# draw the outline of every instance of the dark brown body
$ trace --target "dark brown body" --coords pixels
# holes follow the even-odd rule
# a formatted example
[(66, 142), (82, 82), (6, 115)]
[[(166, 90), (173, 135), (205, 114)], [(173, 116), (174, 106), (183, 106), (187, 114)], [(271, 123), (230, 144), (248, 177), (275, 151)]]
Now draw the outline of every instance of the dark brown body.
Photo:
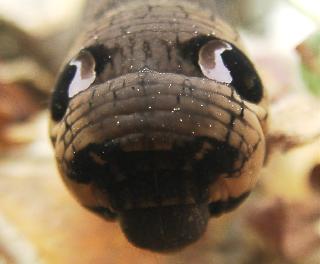
[[(248, 195), (255, 183), (265, 155), (264, 137), (266, 113), (263, 89), (251, 63), (242, 53), (237, 34), (217, 18), (213, 10), (204, 10), (205, 0), (199, 5), (193, 5), (188, 1), (89, 1), (89, 7), (84, 22), (84, 27), (71, 55), (75, 56), (83, 47), (82, 58), (93, 58), (86, 64), (93, 68), (89, 73), (96, 78), (91, 85), (72, 96), (66, 94), (76, 70), (74, 64), (67, 65), (57, 83), (52, 102), (52, 138), (60, 171), (66, 184), (84, 206), (108, 219), (118, 219), (129, 240), (138, 246), (159, 251), (179, 249), (200, 238), (205, 230), (210, 215), (218, 215), (235, 207)], [(229, 84), (219, 83), (204, 76), (198, 64), (198, 58), (201, 47), (215, 40), (224, 40), (232, 47), (226, 57), (229, 61), (236, 57), (237, 63), (227, 62), (234, 81), (233, 71), (243, 75), (248, 71), (258, 85), (251, 94), (235, 81)]]

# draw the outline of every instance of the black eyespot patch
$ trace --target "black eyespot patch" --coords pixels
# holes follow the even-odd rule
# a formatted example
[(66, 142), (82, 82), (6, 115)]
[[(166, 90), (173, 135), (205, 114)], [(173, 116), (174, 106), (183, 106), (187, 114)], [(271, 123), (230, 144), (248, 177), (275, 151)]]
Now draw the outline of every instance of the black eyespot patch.
[(197, 66), (203, 75), (209, 79), (222, 83), (229, 84), (237, 91), (242, 98), (253, 103), (259, 103), (263, 96), (263, 87), (260, 79), (252, 63), (245, 55), (242, 51), (230, 43), (212, 36), (198, 36), (183, 44), (181, 49), (183, 57), (188, 59)]

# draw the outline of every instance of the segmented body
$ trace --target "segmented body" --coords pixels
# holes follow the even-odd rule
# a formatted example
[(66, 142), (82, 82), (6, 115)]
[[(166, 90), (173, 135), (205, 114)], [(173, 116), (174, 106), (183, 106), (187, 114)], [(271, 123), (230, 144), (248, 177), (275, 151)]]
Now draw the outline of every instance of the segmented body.
[(244, 200), (256, 183), (265, 158), (266, 100), (261, 82), (252, 64), (245, 55), (238, 34), (217, 16), (213, 9), (205, 10), (204, 6), (212, 1), (201, 1), (200, 5), (187, 1), (103, 1), (89, 1), (83, 29), (71, 52), (72, 59), (62, 72), (53, 93), (51, 109), (52, 116), (51, 135), (60, 172), (67, 185), (83, 206), (109, 219), (118, 219), (129, 240), (138, 246), (158, 251), (178, 249), (198, 239), (204, 232), (210, 215), (214, 216), (233, 209)]

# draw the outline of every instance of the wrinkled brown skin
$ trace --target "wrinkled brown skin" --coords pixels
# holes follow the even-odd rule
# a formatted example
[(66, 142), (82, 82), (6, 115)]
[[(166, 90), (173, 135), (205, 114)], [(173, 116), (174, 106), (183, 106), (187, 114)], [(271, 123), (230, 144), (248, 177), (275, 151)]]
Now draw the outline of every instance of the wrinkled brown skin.
[[(267, 114), (265, 97), (257, 104), (251, 103), (241, 98), (233, 88), (227, 85), (217, 83), (202, 76), (196, 66), (181, 55), (181, 47), (191, 39), (201, 36), (215, 37), (227, 41), (243, 51), (238, 34), (218, 17), (205, 4), (193, 5), (188, 1), (89, 1), (82, 32), (70, 53), (70, 58), (76, 55), (82, 48), (94, 45), (103, 45), (112, 57), (105, 60), (107, 65), (98, 76), (96, 82), (89, 88), (73, 97), (70, 101), (65, 115), (60, 122), (51, 121), (51, 136), (54, 146), (59, 170), (65, 183), (82, 205), (110, 219), (101, 208), (105, 208), (119, 218), (122, 227), (129, 240), (137, 246), (157, 251), (166, 251), (177, 250), (199, 239), (205, 230), (209, 216), (208, 205), (212, 203), (228, 211), (237, 206), (250, 192), (255, 185), (265, 158), (265, 139)], [(127, 154), (148, 151), (146, 157), (153, 151), (171, 151), (177, 142), (190, 142), (197, 138), (209, 138), (219, 143), (211, 145), (206, 142), (194, 154), (186, 164), (202, 160), (211, 149), (226, 144), (240, 152), (232, 165), (234, 170), (220, 173), (209, 184), (200, 187), (192, 183), (185, 183), (183, 178), (173, 182), (186, 185), (183, 199), (179, 195), (170, 192), (170, 188), (165, 188), (166, 194), (156, 201), (148, 195), (136, 194), (134, 202), (130, 197), (135, 190), (129, 189), (124, 192), (129, 194), (120, 206), (110, 199), (110, 191), (106, 183), (110, 178), (118, 175), (103, 175), (105, 182), (95, 178), (82, 183), (69, 177), (74, 156), (91, 144), (97, 145), (112, 141), (122, 150), (119, 160)], [(109, 162), (116, 162), (112, 159), (97, 157), (96, 153), (89, 157), (102, 166)], [(185, 169), (192, 180), (196, 178), (197, 172), (191, 169)], [(162, 161), (158, 159), (155, 168), (171, 162), (164, 157)], [(203, 197), (199, 198), (196, 193), (203, 192)], [(143, 165), (148, 160), (137, 160)], [(171, 175), (170, 181), (178, 175)], [(118, 171), (124, 168), (115, 166)]]

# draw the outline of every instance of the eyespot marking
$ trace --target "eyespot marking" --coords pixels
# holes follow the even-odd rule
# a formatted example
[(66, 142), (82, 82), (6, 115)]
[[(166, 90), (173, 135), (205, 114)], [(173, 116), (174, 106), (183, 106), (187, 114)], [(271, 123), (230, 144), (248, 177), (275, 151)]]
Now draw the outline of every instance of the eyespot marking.
[(219, 39), (213, 39), (204, 44), (199, 50), (198, 55), (198, 64), (204, 76), (218, 82), (229, 84), (237, 91), (242, 98), (254, 103), (259, 103), (263, 96), (263, 87), (260, 79), (253, 65), (250, 61), (241, 51), (231, 44)]
[(74, 96), (82, 91), (86, 90), (94, 82), (96, 78), (96, 74), (95, 70), (96, 64), (95, 59), (91, 53), (85, 49), (84, 49), (74, 58), (67, 64), (61, 73), (57, 81), (52, 95), (51, 106), (51, 116), (53, 120), (57, 122), (61, 120), (65, 114), (69, 103), (70, 98), (74, 97)]
[(57, 80), (52, 96), (51, 105), (51, 117), (56, 122), (60, 121), (64, 116), (71, 98), (90, 87), (96, 80), (99, 75), (110, 61), (109, 51), (102, 45), (94, 45), (82, 50), (65, 66)]
[(95, 81), (96, 77), (96, 74), (95, 69), (96, 65), (95, 60), (91, 53), (85, 50), (82, 50), (77, 57), (72, 60), (69, 64), (69, 65), (74, 66), (76, 67), (76, 71), (74, 76), (72, 80), (69, 85), (68, 92), (69, 99), (73, 97), (77, 94), (89, 88), (91, 84)]
[(199, 54), (199, 58), (198, 62), (203, 74), (208, 78), (215, 80), (219, 82), (226, 83), (230, 84), (233, 81), (230, 71), (226, 66), (224, 62), (222, 57), (223, 53), (227, 50), (232, 50), (232, 47), (228, 43), (216, 40), (212, 40), (201, 48)]

